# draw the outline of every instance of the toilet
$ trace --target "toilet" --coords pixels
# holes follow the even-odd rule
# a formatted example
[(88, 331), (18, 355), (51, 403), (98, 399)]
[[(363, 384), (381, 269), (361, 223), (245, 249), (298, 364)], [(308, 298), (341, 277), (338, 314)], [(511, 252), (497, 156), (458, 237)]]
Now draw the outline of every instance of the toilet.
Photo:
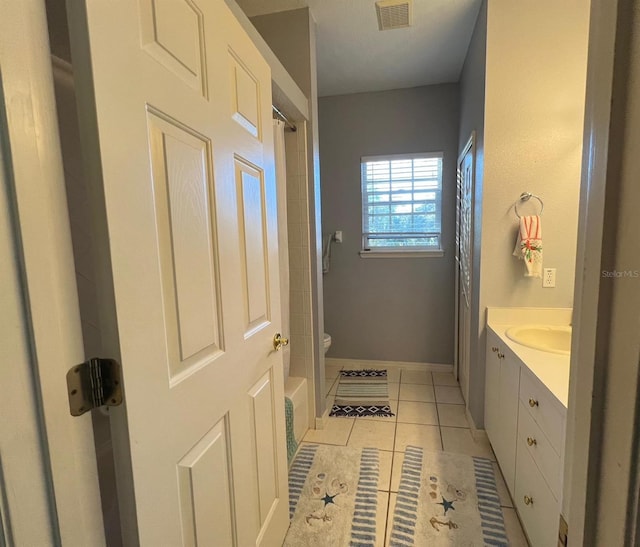
[(331, 345), (331, 337), (329, 334), (325, 333), (324, 332), (323, 344), (324, 348), (324, 352), (325, 356), (328, 350)]

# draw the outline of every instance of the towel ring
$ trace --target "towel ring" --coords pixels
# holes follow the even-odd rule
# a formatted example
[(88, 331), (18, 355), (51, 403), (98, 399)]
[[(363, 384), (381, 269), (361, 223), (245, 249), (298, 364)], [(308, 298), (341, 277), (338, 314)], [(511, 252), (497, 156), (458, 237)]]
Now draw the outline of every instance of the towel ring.
[(544, 204), (541, 198), (529, 192), (523, 192), (520, 196), (519, 200), (514, 203), (514, 209), (517, 217), (521, 219), (521, 216), (518, 212), (517, 206), (519, 202), (525, 202), (532, 198), (534, 198), (538, 200), (541, 206), (540, 211), (538, 215), (542, 214), (544, 208)]

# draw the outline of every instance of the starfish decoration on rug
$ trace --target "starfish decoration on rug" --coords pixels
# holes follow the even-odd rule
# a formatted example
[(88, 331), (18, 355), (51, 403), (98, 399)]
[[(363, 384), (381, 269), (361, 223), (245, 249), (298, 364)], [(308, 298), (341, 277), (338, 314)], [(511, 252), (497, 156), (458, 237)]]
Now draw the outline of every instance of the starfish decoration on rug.
[(455, 508), (453, 505), (454, 501), (449, 501), (442, 497), (442, 502), (437, 504), (444, 506), (443, 507), (444, 509), (444, 513), (446, 516), (448, 509), (455, 510)]
[(324, 504), (325, 508), (328, 504), (335, 504), (334, 499), (338, 494), (331, 496), (326, 493), (324, 497), (320, 499), (324, 502)]

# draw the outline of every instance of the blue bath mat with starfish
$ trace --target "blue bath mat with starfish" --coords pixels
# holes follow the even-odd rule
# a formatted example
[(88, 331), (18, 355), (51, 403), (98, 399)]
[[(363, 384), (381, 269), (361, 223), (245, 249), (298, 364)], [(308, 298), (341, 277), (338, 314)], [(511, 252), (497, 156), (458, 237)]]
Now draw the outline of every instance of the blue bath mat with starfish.
[(376, 547), (382, 538), (377, 537), (376, 522), (387, 517), (378, 513), (379, 452), (374, 448), (358, 448), (323, 445), (308, 445), (303, 443), (292, 464), (289, 473), (290, 518), (292, 522), (282, 547), (308, 547), (347, 546)]
[(487, 546), (509, 547), (492, 462), (488, 459), (444, 452), (431, 452), (418, 447), (408, 446), (405, 451), (399, 487), (393, 512), (393, 524), (389, 543), (389, 547), (423, 546), (446, 547), (456, 546), (481, 547)]

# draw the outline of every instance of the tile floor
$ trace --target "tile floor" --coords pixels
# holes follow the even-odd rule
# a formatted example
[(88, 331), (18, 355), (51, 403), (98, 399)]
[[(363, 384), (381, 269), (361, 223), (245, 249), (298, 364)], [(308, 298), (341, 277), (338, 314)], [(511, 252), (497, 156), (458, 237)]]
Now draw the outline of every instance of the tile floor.
[[(425, 371), (389, 369), (389, 387), (391, 407), (396, 417), (329, 417), (326, 427), (321, 430), (309, 430), (302, 442), (361, 447), (377, 447), (380, 451), (380, 473), (378, 499), (381, 517), (378, 523), (378, 535), (380, 547), (388, 545), (392, 517), (400, 476), (405, 447), (409, 445), (421, 446), (429, 450), (442, 450), (489, 458), (495, 462), (495, 457), (487, 439), (483, 437), (474, 438), (466, 418), (463, 398), (457, 382), (451, 373), (433, 373)], [(507, 489), (498, 466), (494, 463), (507, 531), (511, 547), (526, 547), (527, 543)], [(340, 368), (329, 364), (326, 369), (327, 407), (332, 406), (337, 387)]]

